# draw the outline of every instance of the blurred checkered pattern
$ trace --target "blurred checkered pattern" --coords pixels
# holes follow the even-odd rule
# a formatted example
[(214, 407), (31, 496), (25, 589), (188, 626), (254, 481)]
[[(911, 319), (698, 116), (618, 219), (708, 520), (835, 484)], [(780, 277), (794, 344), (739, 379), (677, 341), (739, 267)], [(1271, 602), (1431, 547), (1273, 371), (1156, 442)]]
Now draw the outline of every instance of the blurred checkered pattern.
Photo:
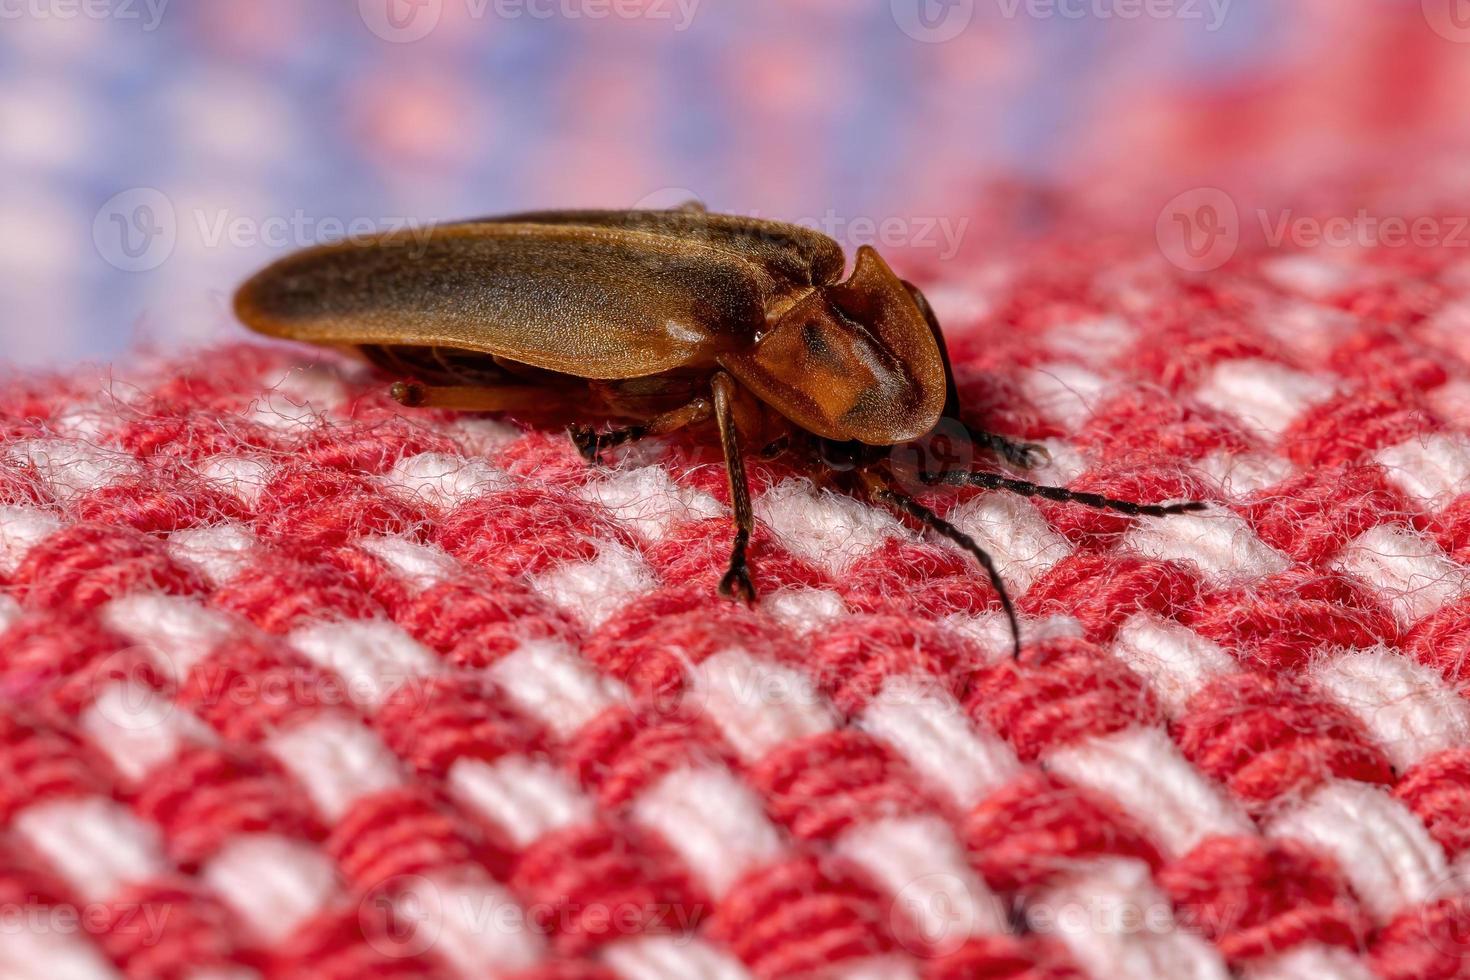
[(1179, 183), (1197, 165), (1301, 167), (1379, 138), (1383, 129), (1463, 117), (1452, 108), (1464, 85), (1433, 66), (1462, 56), (1451, 1), (1375, 0), (1345, 18), (1340, 4), (1316, 0), (1150, 0), (1169, 16), (1126, 17), (1134, 0), (501, 0), (381, 0), (312, 4), (281, 0), (6, 0), (0, 7), (0, 313), (7, 359), (27, 366), (112, 356), (141, 339), (163, 345), (219, 337), (232, 329), (224, 299), (239, 278), (277, 253), (368, 223), (421, 222), (536, 206), (666, 204), (694, 195), (721, 209), (825, 223), (845, 239), (854, 221), (964, 215), (977, 184), (991, 177), (1095, 179), (1104, 172)]

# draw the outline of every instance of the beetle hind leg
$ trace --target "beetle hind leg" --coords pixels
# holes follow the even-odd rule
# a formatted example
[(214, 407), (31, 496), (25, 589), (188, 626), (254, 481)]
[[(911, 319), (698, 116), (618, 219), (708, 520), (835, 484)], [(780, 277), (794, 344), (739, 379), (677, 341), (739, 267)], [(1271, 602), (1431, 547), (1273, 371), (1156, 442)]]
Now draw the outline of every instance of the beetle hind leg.
[(391, 397), (401, 405), (412, 408), (436, 408), (467, 411), (494, 411), (521, 410), (545, 407), (550, 396), (545, 389), (531, 386), (428, 385), (411, 381), (400, 381), (393, 384), (390, 390)]
[(700, 397), (680, 407), (653, 417), (641, 424), (600, 432), (587, 425), (573, 425), (568, 428), (568, 434), (584, 460), (590, 464), (597, 463), (603, 450), (651, 436), (668, 434), (689, 425), (705, 421), (712, 415), (712, 406), (708, 398)]

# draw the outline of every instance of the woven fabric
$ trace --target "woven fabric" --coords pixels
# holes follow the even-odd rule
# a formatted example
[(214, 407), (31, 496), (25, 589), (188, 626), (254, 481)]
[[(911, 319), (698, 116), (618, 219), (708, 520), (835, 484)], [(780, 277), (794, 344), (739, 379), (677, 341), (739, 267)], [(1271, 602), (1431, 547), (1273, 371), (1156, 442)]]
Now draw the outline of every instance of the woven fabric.
[(751, 461), (759, 523), (751, 552), (761, 601), (753, 610), (714, 597), (730, 541), (724, 474), (708, 432), (635, 445), (591, 469), (555, 425), (397, 408), (382, 376), (332, 356), (245, 345), (55, 377), (13, 379), (4, 387), (0, 597), (0, 974), (31, 977), (476, 976), (575, 978), (1360, 977), (1470, 976), (1470, 881), (1457, 870), (1470, 838), (1470, 443), (1470, 261), (1452, 247), (1366, 247), (1290, 254), (1249, 245), (1207, 276), (1180, 271), (1149, 237), (1108, 236), (1078, 220), (1055, 238), (997, 256), (978, 250), (929, 275), (970, 421), (1050, 448), (1037, 479), (1140, 501), (1201, 498), (1217, 505), (1200, 514), (1145, 520), (976, 490), (922, 496), (994, 554), (1022, 614), (1027, 652), (1015, 663), (994, 596), (971, 559), (868, 504), (814, 488), (794, 460)]

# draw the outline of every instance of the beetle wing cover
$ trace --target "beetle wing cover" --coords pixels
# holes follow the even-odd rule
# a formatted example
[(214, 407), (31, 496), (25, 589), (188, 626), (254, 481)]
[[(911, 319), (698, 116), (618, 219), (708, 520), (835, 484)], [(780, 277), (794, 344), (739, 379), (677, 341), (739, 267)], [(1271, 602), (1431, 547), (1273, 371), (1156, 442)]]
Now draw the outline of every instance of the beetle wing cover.
[(713, 212), (687, 207), (665, 210), (557, 210), (525, 213), (483, 220), (622, 229), (657, 234), (688, 242), (701, 243), (751, 259), (776, 279), (798, 289), (836, 282), (846, 265), (841, 246), (829, 236), (797, 224)]
[(274, 336), (329, 345), (425, 345), (473, 350), (580, 377), (610, 379), (634, 377), (711, 363), (718, 353), (746, 347), (763, 324), (766, 303), (778, 284), (751, 260), (710, 245), (635, 230), (509, 222), (487, 222), (435, 226), (315, 247), (283, 258), (247, 281), (234, 298), (237, 315), (252, 329)]

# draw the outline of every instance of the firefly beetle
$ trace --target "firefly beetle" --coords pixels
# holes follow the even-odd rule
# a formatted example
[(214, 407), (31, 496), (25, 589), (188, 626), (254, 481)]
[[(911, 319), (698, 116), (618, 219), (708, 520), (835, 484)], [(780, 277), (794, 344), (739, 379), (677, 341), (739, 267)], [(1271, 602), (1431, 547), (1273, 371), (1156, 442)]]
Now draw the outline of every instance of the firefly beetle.
[[(817, 476), (912, 518), (968, 551), (983, 567), (998, 594), (1018, 655), (1021, 636), (1012, 603), (992, 559), (972, 538), (897, 487), (893, 447), (920, 440), (945, 418), (981, 447), (1022, 468), (1037, 463), (1045, 450), (965, 426), (941, 328), (923, 293), (895, 274), (873, 248), (862, 246), (845, 281), (843, 249), (833, 239), (804, 227), (683, 207), (664, 211), (546, 211), (459, 222), (317, 246), (284, 257), (245, 282), (234, 297), (235, 312), (247, 326), (266, 335), (355, 350), (398, 378), (391, 395), (403, 405), (479, 411), (525, 411), (555, 402), (629, 420), (631, 425), (602, 432), (574, 424), (570, 436), (590, 464), (609, 446), (714, 421), (721, 443), (732, 503), (734, 539), (720, 594), (755, 600), (746, 557), (753, 519), (741, 445), (802, 451)], [(994, 473), (922, 468), (909, 475), (920, 485), (970, 485), (1140, 515), (1167, 515), (1198, 509), (1202, 503), (1142, 504), (1037, 484)]]

